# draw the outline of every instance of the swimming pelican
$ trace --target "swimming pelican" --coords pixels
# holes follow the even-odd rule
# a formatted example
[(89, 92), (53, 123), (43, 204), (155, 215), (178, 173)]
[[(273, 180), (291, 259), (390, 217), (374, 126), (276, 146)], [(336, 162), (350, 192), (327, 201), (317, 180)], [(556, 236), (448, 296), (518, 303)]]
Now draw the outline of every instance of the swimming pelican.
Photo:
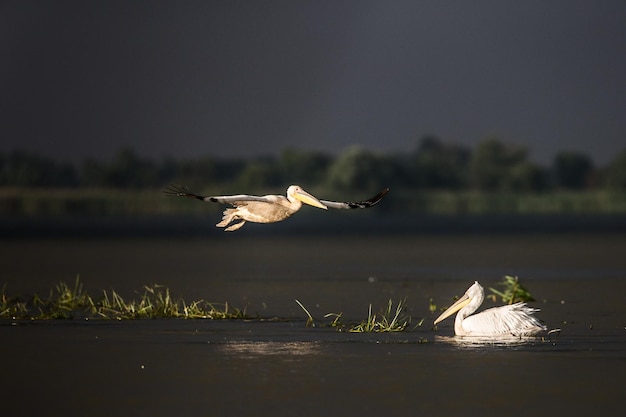
[[(169, 195), (193, 198), (209, 202), (215, 202), (229, 204), (235, 207), (224, 210), (222, 221), (216, 224), (217, 227), (225, 227), (225, 231), (235, 231), (242, 227), (246, 221), (261, 223), (271, 223), (284, 220), (299, 210), (303, 203), (325, 210), (329, 208), (340, 209), (349, 209), (368, 208), (378, 203), (390, 189), (385, 189), (372, 198), (359, 202), (340, 202), (320, 200), (310, 194), (297, 185), (291, 185), (287, 190), (286, 197), (281, 195), (269, 195), (261, 196), (243, 195), (221, 196), (201, 196), (193, 193), (187, 188), (183, 186), (172, 185), (165, 189), (165, 193)], [(232, 222), (237, 220), (242, 220), (229, 226)]]
[(547, 328), (532, 314), (540, 310), (525, 306), (527, 305), (521, 302), (514, 304), (491, 308), (474, 315), (472, 315), (484, 301), (484, 289), (477, 281), (465, 292), (466, 293), (445, 311), (434, 321), (435, 325), (458, 311), (455, 320), (455, 335), (460, 336), (479, 336), (483, 337), (514, 336), (519, 337), (536, 335)]

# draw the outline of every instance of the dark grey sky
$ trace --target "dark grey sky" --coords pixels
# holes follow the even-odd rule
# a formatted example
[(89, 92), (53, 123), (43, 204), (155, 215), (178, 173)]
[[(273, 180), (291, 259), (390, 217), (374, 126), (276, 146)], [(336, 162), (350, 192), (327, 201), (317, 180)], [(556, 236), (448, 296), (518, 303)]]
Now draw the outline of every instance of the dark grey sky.
[(354, 144), (387, 152), (411, 152), (421, 136), (433, 134), (445, 141), (473, 146), (486, 136), (528, 146), (535, 161), (548, 162), (559, 150), (579, 150), (601, 165), (626, 146), (626, 1), (361, 1), (156, 1), (45, 1), (11, 0), (0, 2), (0, 152), (18, 148), (36, 150), (48, 156), (72, 159), (88, 156), (107, 158), (128, 144), (147, 157), (214, 154), (229, 156), (277, 153), (286, 147), (339, 152)]

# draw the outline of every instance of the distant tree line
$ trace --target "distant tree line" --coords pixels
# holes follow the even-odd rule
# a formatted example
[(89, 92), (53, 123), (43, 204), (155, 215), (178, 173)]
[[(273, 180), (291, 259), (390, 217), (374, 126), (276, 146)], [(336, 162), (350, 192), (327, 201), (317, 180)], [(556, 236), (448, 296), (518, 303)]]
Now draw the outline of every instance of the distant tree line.
[(626, 190), (626, 149), (619, 152), (607, 166), (597, 167), (587, 155), (574, 151), (563, 151), (556, 154), (548, 167), (529, 161), (527, 148), (495, 139), (482, 140), (474, 149), (444, 142), (435, 137), (424, 137), (411, 152), (400, 154), (385, 154), (354, 146), (335, 156), (321, 152), (286, 149), (280, 155), (254, 158), (220, 158), (209, 155), (191, 159), (166, 158), (159, 161), (143, 158), (130, 148), (120, 149), (111, 161), (87, 159), (78, 164), (62, 163), (32, 152), (15, 151), (0, 155), (0, 187), (60, 187), (157, 188), (173, 182), (194, 186), (233, 186), (233, 190), (251, 191), (272, 188), (283, 188), (292, 183), (321, 186), (339, 190), (365, 190), (374, 191), (387, 186), (431, 190), (467, 190), (521, 192), (542, 192), (559, 189), (584, 190), (605, 188)]

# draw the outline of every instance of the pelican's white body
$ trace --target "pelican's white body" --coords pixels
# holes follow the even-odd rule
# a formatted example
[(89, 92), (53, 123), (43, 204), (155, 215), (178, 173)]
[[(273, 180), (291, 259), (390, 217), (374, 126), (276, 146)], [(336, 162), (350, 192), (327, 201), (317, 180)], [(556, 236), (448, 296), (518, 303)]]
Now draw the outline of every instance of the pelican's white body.
[(491, 337), (496, 336), (514, 336), (519, 337), (534, 336), (546, 330), (546, 328), (533, 314), (540, 310), (529, 307), (524, 303), (519, 303), (491, 308), (476, 314), (472, 314), (480, 307), (484, 299), (484, 288), (476, 281), (465, 293), (462, 297), (436, 319), (434, 325), (458, 311), (455, 320), (455, 335), (462, 336)]
[(225, 227), (232, 222), (239, 219), (243, 221), (234, 224), (224, 229), (227, 231), (233, 231), (242, 227), (246, 221), (261, 223), (271, 223), (281, 221), (286, 219), (299, 210), (302, 206), (302, 202), (323, 209), (328, 209), (319, 200), (303, 190), (300, 186), (292, 185), (287, 190), (286, 197), (279, 195), (267, 195), (260, 197), (256, 200), (249, 198), (252, 196), (240, 196), (239, 199), (235, 196), (221, 197), (211, 197), (219, 202), (230, 202), (235, 208), (224, 209), (223, 218), (216, 226), (221, 227)]
[(224, 196), (203, 196), (192, 193), (189, 189), (183, 186), (172, 185), (164, 190), (166, 194), (175, 196), (192, 198), (210, 202), (215, 202), (232, 205), (234, 207), (224, 210), (222, 220), (216, 226), (225, 228), (225, 231), (235, 231), (242, 227), (246, 221), (260, 223), (272, 223), (284, 220), (299, 210), (303, 203), (325, 210), (329, 208), (338, 209), (358, 209), (369, 208), (376, 204), (385, 196), (389, 189), (385, 189), (375, 196), (361, 202), (341, 202), (320, 200), (310, 194), (297, 185), (288, 186), (286, 196), (278, 195), (252, 196), (243, 194)]

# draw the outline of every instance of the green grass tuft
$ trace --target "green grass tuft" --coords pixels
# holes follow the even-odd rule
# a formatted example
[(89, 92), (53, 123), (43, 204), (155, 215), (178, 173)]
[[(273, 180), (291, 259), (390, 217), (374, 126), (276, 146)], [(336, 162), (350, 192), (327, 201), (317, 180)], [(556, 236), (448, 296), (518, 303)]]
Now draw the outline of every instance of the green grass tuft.
[(354, 326), (349, 329), (350, 332), (356, 332), (360, 333), (365, 332), (399, 332), (404, 331), (411, 321), (411, 317), (406, 315), (402, 315), (405, 308), (404, 305), (404, 301), (399, 301), (394, 310), (391, 298), (388, 302), (387, 308), (377, 315), (372, 313), (372, 304), (369, 305), (368, 314), (368, 318), (359, 324)]
[[(404, 301), (400, 301), (394, 309), (392, 300), (389, 300), (386, 309), (377, 314), (372, 314), (372, 305), (369, 306), (367, 319), (357, 324), (351, 325), (346, 325), (341, 322), (342, 313), (327, 313), (324, 318), (332, 318), (332, 321), (326, 325), (337, 328), (340, 332), (346, 329), (350, 332), (360, 333), (369, 332), (400, 332), (405, 330), (411, 322), (411, 317), (402, 313), (405, 310)], [(322, 321), (316, 320), (300, 301), (295, 300), (298, 305), (303, 309), (307, 316), (306, 327), (314, 327), (318, 323), (325, 325)]]
[(490, 287), (489, 289), (493, 294), (490, 296), (494, 302), (499, 295), (503, 303), (512, 304), (519, 302), (530, 302), (535, 301), (528, 290), (520, 284), (517, 276), (514, 277), (506, 275), (501, 282), (497, 284), (505, 288), (502, 292)]
[(128, 319), (163, 318), (210, 319), (242, 319), (249, 318), (244, 311), (230, 307), (228, 303), (220, 304), (209, 303), (203, 300), (188, 303), (182, 299), (172, 297), (169, 288), (156, 284), (143, 286), (143, 291), (138, 298), (126, 299), (113, 290), (109, 292), (103, 290), (101, 298), (95, 299), (85, 292), (78, 277), (72, 287), (62, 282), (51, 289), (48, 298), (43, 298), (36, 294), (32, 296), (30, 301), (26, 302), (14, 297), (7, 296), (5, 284), (0, 295), (0, 318), (27, 319), (113, 319), (121, 320)]

